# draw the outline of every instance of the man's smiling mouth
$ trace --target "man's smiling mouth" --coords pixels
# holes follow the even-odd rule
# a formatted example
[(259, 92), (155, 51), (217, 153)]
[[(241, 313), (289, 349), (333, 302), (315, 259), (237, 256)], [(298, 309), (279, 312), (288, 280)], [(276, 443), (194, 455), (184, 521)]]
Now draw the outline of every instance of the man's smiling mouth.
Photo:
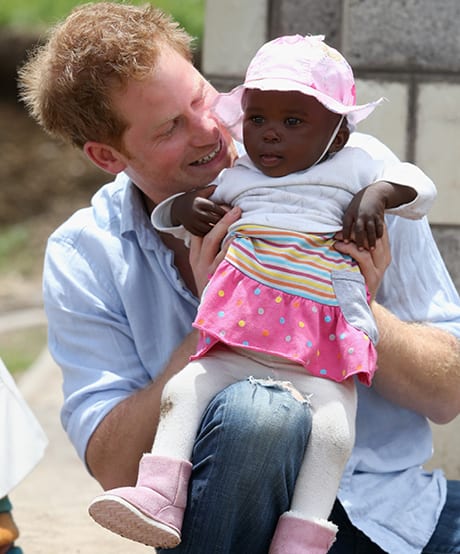
[(218, 155), (222, 148), (222, 141), (219, 141), (219, 143), (216, 149), (210, 153), (196, 161), (191, 164), (193, 166), (198, 166), (203, 165), (210, 162), (211, 161)]

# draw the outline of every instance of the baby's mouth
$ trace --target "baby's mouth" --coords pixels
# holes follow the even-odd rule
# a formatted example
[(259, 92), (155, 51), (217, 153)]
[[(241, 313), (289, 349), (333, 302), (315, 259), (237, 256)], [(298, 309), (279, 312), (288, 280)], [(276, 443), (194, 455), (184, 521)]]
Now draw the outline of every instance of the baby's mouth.
[(276, 154), (271, 153), (267, 153), (265, 154), (261, 154), (259, 158), (260, 159), (260, 163), (264, 166), (268, 166), (268, 167), (279, 164), (282, 158), (281, 156)]

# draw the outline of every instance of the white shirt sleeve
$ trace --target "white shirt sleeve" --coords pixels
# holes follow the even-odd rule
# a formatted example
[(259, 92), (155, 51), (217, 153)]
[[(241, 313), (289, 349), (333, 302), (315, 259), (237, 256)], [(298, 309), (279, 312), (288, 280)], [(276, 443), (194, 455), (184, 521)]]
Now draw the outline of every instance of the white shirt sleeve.
[(377, 295), (377, 301), (385, 306), (398, 317), (403, 320), (431, 324), (444, 329), (460, 338), (460, 298), (437, 247), (426, 218), (415, 221), (393, 216), (387, 216), (387, 223), (391, 249), (392, 261), (385, 273), (382, 284)]
[[(402, 320), (422, 322), (442, 328), (460, 338), (460, 298), (439, 252), (426, 217), (413, 222), (405, 218), (388, 215), (386, 219), (391, 246), (392, 261), (385, 274), (376, 299)], [(397, 165), (398, 159), (386, 146), (372, 136), (354, 132), (350, 137), (349, 144), (363, 148), (371, 157), (385, 161), (388, 171), (385, 176), (395, 182), (408, 185), (415, 181), (421, 191), (424, 187), (423, 182), (427, 177), (419, 170), (410, 164)], [(396, 172), (400, 169), (399, 178), (393, 171), (393, 165)]]
[(38, 421), (23, 398), (12, 377), (0, 358), (0, 404), (1, 408), (0, 427), (0, 433), (2, 444), (0, 451), (0, 466), (2, 470), (0, 474), (0, 499), (5, 496), (24, 479), (29, 472), (35, 467), (42, 458), (48, 442), (45, 434)]
[(413, 164), (400, 162), (396, 156), (382, 143), (374, 137), (358, 132), (354, 132), (350, 136), (347, 146), (352, 146), (359, 147), (366, 151), (374, 160), (381, 160), (385, 163), (380, 179), (393, 183), (412, 187), (417, 192), (417, 197), (411, 202), (386, 211), (387, 214), (392, 214), (411, 219), (418, 219), (426, 215), (434, 202), (437, 193), (436, 188), (433, 182), (423, 171)]
[(397, 163), (389, 166), (385, 166), (382, 177), (383, 180), (396, 184), (408, 186), (414, 189), (417, 194), (416, 198), (412, 201), (391, 209), (386, 210), (386, 213), (392, 214), (411, 219), (417, 219), (421, 218), (428, 213), (434, 202), (437, 194), (436, 188), (432, 180), (424, 174), (424, 172), (414, 165), (409, 163)]
[(151, 221), (153, 226), (157, 231), (168, 233), (179, 239), (183, 240), (186, 246), (189, 247), (191, 234), (181, 225), (177, 226), (172, 226), (171, 214), (172, 201), (184, 193), (177, 193), (158, 204), (154, 209), (151, 215)]

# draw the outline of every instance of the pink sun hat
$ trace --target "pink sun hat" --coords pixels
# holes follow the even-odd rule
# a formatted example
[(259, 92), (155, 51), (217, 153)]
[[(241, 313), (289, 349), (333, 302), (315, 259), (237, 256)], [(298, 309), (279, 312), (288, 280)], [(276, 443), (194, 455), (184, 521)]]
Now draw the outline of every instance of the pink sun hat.
[(346, 116), (350, 129), (354, 130), (356, 124), (366, 118), (384, 98), (362, 105), (357, 105), (353, 71), (344, 57), (336, 50), (325, 43), (323, 35), (312, 36), (291, 35), (277, 38), (264, 44), (258, 51), (250, 63), (246, 73), (245, 82), (228, 93), (219, 94), (213, 107), (213, 109), (218, 118), (222, 121), (237, 140), (242, 141), (242, 121), (243, 113), (241, 105), (243, 94), (246, 89), (257, 89), (265, 91), (297, 91), (314, 97), (330, 111)]

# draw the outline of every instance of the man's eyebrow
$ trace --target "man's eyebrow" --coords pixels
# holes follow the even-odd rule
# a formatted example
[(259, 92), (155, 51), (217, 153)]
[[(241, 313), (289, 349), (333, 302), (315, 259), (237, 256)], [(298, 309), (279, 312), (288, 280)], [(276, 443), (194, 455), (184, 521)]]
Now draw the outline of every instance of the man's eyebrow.
[[(181, 115), (172, 113), (168, 115), (160, 122), (151, 129), (152, 134), (157, 134), (155, 133), (161, 132), (161, 128), (177, 118)], [(197, 84), (193, 98), (194, 101), (203, 98), (205, 95), (206, 86), (208, 83), (204, 79), (200, 79)]]

